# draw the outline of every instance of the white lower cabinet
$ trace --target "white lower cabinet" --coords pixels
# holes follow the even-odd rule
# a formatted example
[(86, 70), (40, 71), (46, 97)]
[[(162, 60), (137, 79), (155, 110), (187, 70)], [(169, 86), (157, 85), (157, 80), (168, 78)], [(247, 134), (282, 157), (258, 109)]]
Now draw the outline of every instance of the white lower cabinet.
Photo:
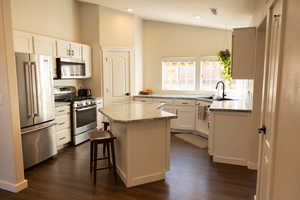
[(195, 106), (175, 106), (175, 113), (176, 113), (178, 118), (173, 120), (173, 129), (184, 130), (194, 130), (195, 124)]
[(71, 126), (70, 109), (70, 105), (62, 105), (58, 103), (55, 108), (55, 119), (56, 127), (55, 125), (56, 135), (56, 140), (57, 148), (59, 149), (63, 148), (64, 145), (70, 142), (71, 142)]
[(211, 103), (210, 102), (198, 101), (196, 104), (195, 121), (195, 130), (199, 133), (204, 136), (207, 136), (209, 132), (209, 114), (208, 107), (209, 107)]

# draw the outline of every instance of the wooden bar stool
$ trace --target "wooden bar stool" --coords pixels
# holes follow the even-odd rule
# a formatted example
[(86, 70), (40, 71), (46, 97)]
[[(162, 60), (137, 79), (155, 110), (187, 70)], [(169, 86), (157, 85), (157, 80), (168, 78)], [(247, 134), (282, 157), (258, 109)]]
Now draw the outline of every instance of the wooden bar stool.
[[(96, 173), (98, 170), (113, 169), (115, 178), (115, 181), (117, 181), (116, 165), (115, 160), (114, 139), (115, 141), (116, 137), (114, 137), (110, 131), (96, 131), (89, 134), (90, 142), (90, 172), (93, 173), (94, 184), (96, 184)], [(107, 156), (105, 155), (102, 157), (98, 157), (98, 145), (100, 144), (105, 145), (105, 147), (107, 151)], [(108, 160), (108, 165), (107, 167), (97, 168), (97, 161), (99, 160)], [(111, 152), (112, 155), (110, 155), (110, 150)]]
[[(104, 126), (104, 131), (108, 131), (108, 129), (110, 125), (110, 123), (108, 122), (104, 122), (106, 121), (102, 122)], [(103, 144), (103, 154), (106, 155), (106, 148), (107, 150), (106, 144)]]

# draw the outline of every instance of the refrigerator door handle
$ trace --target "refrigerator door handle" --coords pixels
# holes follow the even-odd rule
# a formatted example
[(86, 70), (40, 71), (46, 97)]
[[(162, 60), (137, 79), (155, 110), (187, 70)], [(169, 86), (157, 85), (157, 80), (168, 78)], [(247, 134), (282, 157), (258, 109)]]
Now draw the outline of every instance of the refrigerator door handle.
[(33, 104), (34, 116), (38, 116), (39, 114), (39, 99), (37, 90), (38, 91), (37, 75), (36, 64), (35, 62), (31, 62), (30, 64), (32, 72), (33, 72), (33, 76), (32, 77), (34, 84), (32, 84), (33, 98)]
[(25, 131), (22, 131), (21, 133), (22, 135), (25, 134), (34, 132), (45, 129), (52, 127), (53, 126), (57, 124), (55, 123), (50, 123), (50, 124), (43, 126), (38, 127), (38, 128)]
[(29, 63), (28, 62), (24, 62), (25, 79), (26, 94), (27, 104), (26, 103), (27, 109), (27, 114), (29, 118), (31, 118), (33, 117), (33, 113), (32, 100), (33, 97), (32, 92), (32, 82), (31, 75), (29, 67)]

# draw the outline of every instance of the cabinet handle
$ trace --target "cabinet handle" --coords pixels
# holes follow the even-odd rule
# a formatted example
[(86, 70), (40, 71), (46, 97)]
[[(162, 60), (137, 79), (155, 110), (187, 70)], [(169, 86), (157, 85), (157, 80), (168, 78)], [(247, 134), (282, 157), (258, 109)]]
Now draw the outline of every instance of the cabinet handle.
[(59, 140), (63, 140), (67, 138), (65, 137), (61, 137), (63, 138), (59, 138)]
[(176, 109), (176, 115), (178, 115), (178, 109)]
[(57, 112), (61, 113), (66, 111), (65, 110), (60, 110)]
[(187, 105), (185, 104), (189, 104), (186, 102), (182, 102), (182, 104)]
[(60, 123), (57, 124), (59, 125), (64, 125), (66, 123), (64, 122)]

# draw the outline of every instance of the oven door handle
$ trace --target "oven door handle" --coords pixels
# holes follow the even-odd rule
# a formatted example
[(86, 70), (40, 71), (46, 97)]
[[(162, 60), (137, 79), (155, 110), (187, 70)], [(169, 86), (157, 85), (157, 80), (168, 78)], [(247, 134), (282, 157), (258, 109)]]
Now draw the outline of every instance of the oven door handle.
[(97, 107), (97, 105), (93, 105), (95, 106), (83, 108), (79, 109), (75, 109), (75, 111), (82, 111), (89, 110), (93, 109)]

